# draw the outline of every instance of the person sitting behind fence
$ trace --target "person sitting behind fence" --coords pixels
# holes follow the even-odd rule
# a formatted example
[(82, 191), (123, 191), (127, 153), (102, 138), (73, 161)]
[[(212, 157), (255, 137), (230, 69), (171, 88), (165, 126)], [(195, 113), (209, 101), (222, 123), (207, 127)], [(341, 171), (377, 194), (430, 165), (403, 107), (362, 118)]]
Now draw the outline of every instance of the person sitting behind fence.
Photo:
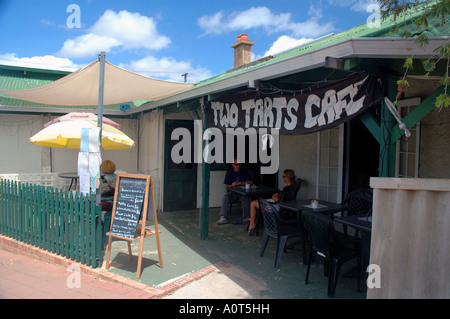
[[(288, 201), (292, 201), (296, 199), (298, 188), (298, 179), (295, 174), (294, 170), (290, 169), (285, 169), (282, 176), (285, 184), (286, 184), (280, 191), (273, 194), (272, 198), (272, 202), (276, 203)], [(249, 235), (253, 235), (256, 228), (256, 220), (257, 212), (259, 208), (259, 204), (258, 200), (253, 200), (250, 205), (250, 218), (246, 220), (249, 221), (248, 232)]]
[(101, 169), (101, 197), (102, 199), (100, 204), (103, 211), (107, 211), (111, 209), (112, 205), (111, 200), (102, 200), (105, 198), (110, 198), (114, 196), (116, 181), (116, 176), (115, 172), (116, 170), (116, 166), (114, 162), (110, 160), (104, 160), (100, 167)]

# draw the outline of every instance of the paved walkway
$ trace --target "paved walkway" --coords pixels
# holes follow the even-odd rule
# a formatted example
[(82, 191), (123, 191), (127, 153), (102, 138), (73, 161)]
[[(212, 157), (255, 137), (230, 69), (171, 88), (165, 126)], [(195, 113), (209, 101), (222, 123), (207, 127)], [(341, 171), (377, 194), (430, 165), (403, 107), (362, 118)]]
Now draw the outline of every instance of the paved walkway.
[(72, 270), (61, 265), (51, 263), (19, 253), (14, 253), (6, 250), (0, 245), (0, 299), (143, 299), (155, 297), (152, 293), (144, 290), (135, 288), (118, 283), (95, 278), (92, 275), (84, 273), (78, 268), (72, 266)]
[[(136, 280), (136, 260), (129, 262), (127, 245), (120, 242), (114, 243), (111, 259), (111, 269), (93, 268), (70, 260), (60, 256), (0, 235), (0, 299), (8, 298), (73, 299), (79, 298), (88, 299), (178, 299), (184, 301), (188, 299), (248, 299), (326, 299), (327, 279), (323, 275), (323, 266), (319, 260), (311, 265), (310, 284), (304, 285), (306, 266), (302, 264), (301, 253), (297, 248), (283, 255), (282, 266), (275, 269), (273, 262), (276, 250), (276, 241), (270, 241), (263, 258), (259, 256), (261, 238), (256, 236), (248, 236), (243, 225), (229, 225), (215, 226), (216, 214), (210, 213), (210, 232), (208, 240), (199, 239), (198, 211), (179, 213), (163, 213), (158, 218), (159, 228), (162, 232), (163, 239), (161, 243), (163, 253), (164, 267), (159, 267), (157, 250), (150, 240), (144, 247), (141, 276)], [(339, 293), (337, 298), (350, 299), (364, 299), (366, 294), (356, 292), (354, 279), (342, 277), (339, 280)]]
[(251, 279), (244, 273), (231, 265), (222, 262), (205, 268), (198, 271), (173, 280), (159, 288), (154, 288), (134, 280), (109, 272), (102, 268), (96, 269), (72, 262), (64, 258), (28, 245), (21, 243), (0, 235), (0, 299), (160, 299), (246, 299), (261, 298), (260, 294), (265, 288), (257, 284), (255, 280)]

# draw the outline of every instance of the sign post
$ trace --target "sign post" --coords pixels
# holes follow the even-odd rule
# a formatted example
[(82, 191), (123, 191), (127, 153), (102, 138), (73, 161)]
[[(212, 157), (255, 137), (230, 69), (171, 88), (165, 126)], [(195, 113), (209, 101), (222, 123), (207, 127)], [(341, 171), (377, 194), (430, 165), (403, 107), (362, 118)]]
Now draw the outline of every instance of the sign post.
[[(106, 234), (108, 237), (108, 243), (106, 265), (106, 269), (109, 269), (112, 238), (115, 238), (127, 241), (130, 261), (132, 259), (131, 242), (139, 240), (140, 242), (137, 270), (137, 278), (140, 279), (144, 238), (152, 236), (156, 236), (160, 267), (163, 268), (162, 258), (159, 237), (158, 225), (153, 193), (153, 187), (150, 175), (122, 174), (118, 174), (116, 184), (112, 213), (111, 220), (110, 231)], [(146, 228), (147, 212), (153, 210), (154, 230)]]

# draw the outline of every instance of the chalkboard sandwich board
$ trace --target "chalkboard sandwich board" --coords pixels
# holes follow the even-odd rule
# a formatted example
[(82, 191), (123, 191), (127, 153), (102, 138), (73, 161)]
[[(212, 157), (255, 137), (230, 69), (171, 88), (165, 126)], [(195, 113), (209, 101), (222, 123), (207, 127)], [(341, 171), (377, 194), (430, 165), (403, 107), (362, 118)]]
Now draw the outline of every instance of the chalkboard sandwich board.
[[(128, 241), (130, 260), (132, 259), (130, 241), (140, 240), (140, 246), (138, 262), (138, 269), (137, 278), (140, 278), (140, 273), (143, 245), (143, 238), (156, 235), (160, 266), (162, 269), (162, 262), (156, 212), (154, 202), (152, 181), (150, 175), (118, 174), (117, 176), (111, 220), (110, 231), (105, 235), (109, 236), (108, 243), (108, 248), (106, 264), (106, 269), (109, 269), (109, 263), (112, 241), (112, 237)], [(155, 231), (145, 227), (145, 223), (147, 219), (147, 212), (149, 207), (153, 208), (153, 218)]]
[(115, 215), (112, 221), (110, 232), (111, 235), (132, 239), (135, 238), (136, 228), (140, 219), (141, 219), (144, 207), (144, 202), (146, 198), (148, 188), (146, 179), (122, 177), (118, 179), (117, 193), (114, 203), (116, 204), (115, 211)]

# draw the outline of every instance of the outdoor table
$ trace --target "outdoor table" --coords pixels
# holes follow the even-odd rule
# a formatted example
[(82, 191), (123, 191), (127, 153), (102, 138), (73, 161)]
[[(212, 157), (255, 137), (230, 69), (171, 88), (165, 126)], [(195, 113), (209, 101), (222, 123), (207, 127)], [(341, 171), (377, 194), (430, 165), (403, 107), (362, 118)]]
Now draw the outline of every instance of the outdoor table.
[[(312, 199), (305, 199), (303, 200), (284, 202), (279, 202), (277, 205), (282, 209), (293, 212), (296, 214), (301, 229), (303, 234), (302, 242), (303, 248), (302, 247), (303, 257), (303, 263), (306, 264), (306, 251), (305, 246), (306, 236), (307, 232), (303, 224), (301, 216), (301, 210), (309, 210), (326, 215), (331, 215), (332, 219), (334, 213), (342, 211), (348, 207), (344, 204), (342, 204), (319, 200), (318, 207), (316, 208), (312, 207)], [(296, 242), (291, 244), (286, 248), (291, 249), (300, 242)]]
[(69, 179), (71, 179), (71, 183), (69, 187), (69, 192), (71, 189), (73, 184), (75, 183), (74, 187), (76, 190), (77, 186), (78, 178), (79, 178), (78, 173), (74, 172), (69, 172), (67, 173), (59, 173), (58, 176), (62, 178)]
[(344, 216), (335, 218), (335, 222), (337, 222), (351, 227), (357, 230), (364, 232), (363, 247), (363, 256), (364, 266), (369, 265), (370, 249), (371, 236), (372, 220), (372, 216), (364, 214), (362, 215), (356, 215)]
[(349, 216), (344, 216), (335, 218), (335, 222), (338, 222), (369, 234), (371, 233), (372, 220), (372, 216), (362, 215), (353, 215)]
[(332, 219), (334, 213), (339, 212), (346, 210), (347, 206), (344, 204), (334, 203), (332, 202), (319, 200), (318, 206), (317, 208), (313, 208), (311, 203), (313, 199), (306, 199), (304, 200), (293, 201), (287, 202), (282, 202), (278, 203), (279, 207), (289, 211), (295, 212), (299, 216), (302, 210), (310, 210), (327, 215), (331, 215)]
[[(250, 210), (250, 204), (252, 200), (260, 198), (269, 198), (275, 193), (279, 191), (278, 189), (271, 187), (260, 185), (250, 185), (249, 189), (244, 186), (240, 186), (228, 187), (227, 190), (233, 192), (234, 192), (239, 195), (244, 195), (248, 197), (249, 199), (249, 212)], [(244, 218), (245, 217), (240, 217), (235, 220), (232, 221), (233, 224), (237, 224), (241, 222)]]

